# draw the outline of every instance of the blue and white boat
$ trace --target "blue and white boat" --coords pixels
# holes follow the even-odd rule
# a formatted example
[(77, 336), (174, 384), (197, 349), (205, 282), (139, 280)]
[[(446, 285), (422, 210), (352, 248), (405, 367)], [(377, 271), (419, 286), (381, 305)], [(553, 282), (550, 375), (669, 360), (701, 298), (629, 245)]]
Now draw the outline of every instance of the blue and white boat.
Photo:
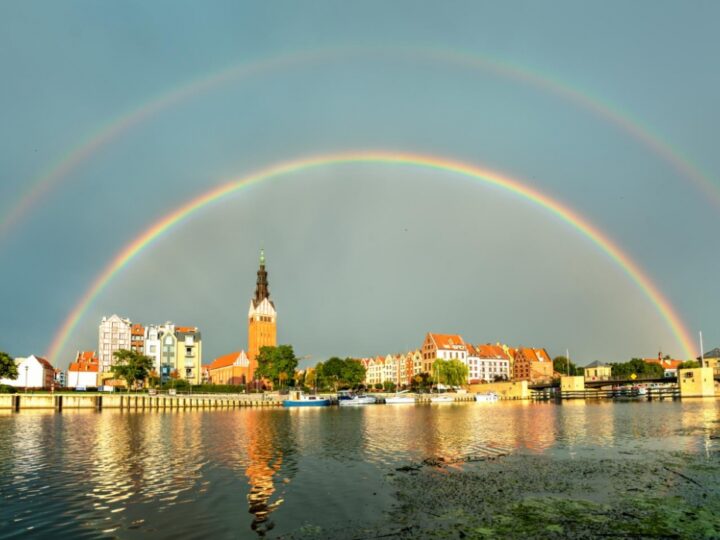
[(283, 407), (298, 407), (321, 406), (329, 406), (332, 401), (328, 398), (322, 398), (316, 395), (308, 395), (298, 391), (290, 392), (290, 395), (288, 399), (283, 401)]

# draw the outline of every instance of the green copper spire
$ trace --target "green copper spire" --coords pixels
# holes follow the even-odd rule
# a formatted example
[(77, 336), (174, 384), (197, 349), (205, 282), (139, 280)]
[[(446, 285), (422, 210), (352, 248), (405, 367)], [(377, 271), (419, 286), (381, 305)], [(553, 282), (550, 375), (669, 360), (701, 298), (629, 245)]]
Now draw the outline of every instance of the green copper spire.
[(260, 265), (264, 266), (265, 264), (265, 258), (264, 249), (261, 248), (260, 257)]

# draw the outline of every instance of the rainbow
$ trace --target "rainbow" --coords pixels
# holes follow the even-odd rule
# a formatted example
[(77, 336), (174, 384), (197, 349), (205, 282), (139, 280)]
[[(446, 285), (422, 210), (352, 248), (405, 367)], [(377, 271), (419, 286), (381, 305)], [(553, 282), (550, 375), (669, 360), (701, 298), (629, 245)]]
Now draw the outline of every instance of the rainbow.
[(445, 158), (407, 153), (393, 153), (382, 151), (368, 151), (316, 156), (277, 164), (218, 186), (189, 201), (156, 222), (121, 250), (103, 270), (87, 290), (62, 324), (51, 344), (48, 355), (51, 360), (57, 361), (69, 338), (90, 305), (107, 286), (110, 281), (139, 254), (173, 227), (209, 205), (222, 200), (244, 188), (268, 180), (310, 169), (337, 164), (373, 163), (391, 165), (406, 165), (454, 173), (501, 188), (539, 205), (589, 239), (618, 264), (653, 304), (672, 332), (687, 358), (694, 358), (692, 340), (681, 319), (670, 303), (642, 269), (607, 236), (581, 216), (566, 206), (533, 188), (500, 173)]
[(296, 66), (347, 58), (352, 55), (425, 61), (453, 65), (463, 69), (482, 70), (538, 89), (561, 98), (613, 125), (642, 144), (684, 177), (692, 180), (714, 205), (720, 208), (720, 189), (707, 176), (679, 152), (627, 114), (598, 99), (555, 78), (551, 78), (527, 68), (473, 53), (408, 46), (382, 46), (367, 48), (342, 48), (287, 54), (233, 65), (221, 71), (190, 82), (156, 97), (110, 122), (72, 150), (37, 178), (29, 182), (30, 188), (8, 211), (0, 220), (0, 238), (4, 237), (15, 223), (21, 220), (53, 187), (97, 153), (124, 133), (164, 110), (229, 82), (266, 74)]

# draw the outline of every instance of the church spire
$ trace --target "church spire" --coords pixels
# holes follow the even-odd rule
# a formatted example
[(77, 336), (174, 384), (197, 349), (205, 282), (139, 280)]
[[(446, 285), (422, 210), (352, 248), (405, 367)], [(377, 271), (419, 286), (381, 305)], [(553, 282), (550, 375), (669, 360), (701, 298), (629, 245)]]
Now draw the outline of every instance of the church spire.
[(253, 304), (256, 308), (266, 297), (269, 301), (270, 292), (269, 294), (269, 286), (267, 276), (267, 272), (265, 269), (265, 257), (264, 250), (261, 248), (260, 257), (260, 263), (257, 276), (255, 295), (253, 299)]

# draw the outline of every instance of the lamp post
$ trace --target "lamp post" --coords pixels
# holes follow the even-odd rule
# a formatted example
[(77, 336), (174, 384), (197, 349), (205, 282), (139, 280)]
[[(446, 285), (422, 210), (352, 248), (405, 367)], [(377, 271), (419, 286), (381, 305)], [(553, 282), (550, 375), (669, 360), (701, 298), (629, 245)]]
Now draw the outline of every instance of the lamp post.
[(27, 393), (28, 389), (28, 377), (29, 365), (26, 364), (25, 369), (26, 374), (25, 381), (25, 393)]

